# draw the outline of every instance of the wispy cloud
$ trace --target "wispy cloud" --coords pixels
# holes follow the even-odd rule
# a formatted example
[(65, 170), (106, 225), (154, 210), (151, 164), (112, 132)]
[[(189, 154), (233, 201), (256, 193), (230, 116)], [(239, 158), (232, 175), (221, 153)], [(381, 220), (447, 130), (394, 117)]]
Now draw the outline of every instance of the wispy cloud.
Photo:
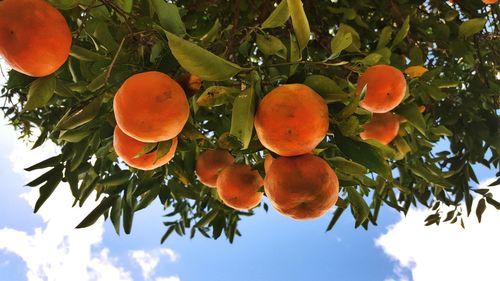
[[(462, 229), (459, 224), (449, 224), (445, 223), (438, 226), (424, 226), (424, 221), (428, 214), (429, 210), (413, 209), (399, 222), (389, 227), (387, 232), (378, 238), (375, 242), (387, 254), (397, 262), (395, 269), (395, 275), (388, 280), (406, 280), (410, 278), (402, 274), (396, 274), (403, 269), (410, 270), (412, 277), (414, 281), (440, 281), (444, 280), (465, 281), (471, 280), (496, 281), (500, 275), (500, 268), (496, 256), (500, 251), (500, 240), (497, 235), (500, 231), (500, 212), (489, 205), (483, 216), (482, 222), (479, 224), (474, 214), (464, 220), (466, 228)], [(492, 188), (496, 199), (500, 197), (499, 186)], [(479, 188), (485, 187), (494, 180), (490, 179), (481, 183)], [(477, 199), (472, 208), (476, 209)]]
[[(138, 250), (130, 251), (129, 255), (139, 266), (141, 268), (142, 274), (144, 280), (151, 280), (151, 276), (153, 275), (155, 270), (159, 264), (162, 256), (166, 256), (170, 262), (174, 262), (178, 260), (178, 256), (172, 249), (166, 248), (159, 248), (150, 251)], [(157, 277), (155, 281), (179, 281), (180, 279), (174, 275), (170, 277)]]

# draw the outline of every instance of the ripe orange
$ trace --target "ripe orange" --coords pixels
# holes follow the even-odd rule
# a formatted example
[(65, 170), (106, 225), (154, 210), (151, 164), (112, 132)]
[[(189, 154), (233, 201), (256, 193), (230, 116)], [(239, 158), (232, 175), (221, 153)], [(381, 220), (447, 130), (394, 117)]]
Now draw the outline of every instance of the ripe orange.
[(388, 65), (377, 65), (369, 68), (360, 76), (357, 83), (356, 92), (359, 96), (366, 84), (367, 90), (364, 99), (360, 102), (360, 106), (373, 113), (384, 113), (390, 111), (399, 105), (402, 101), (405, 95), (407, 85), (404, 75), (400, 70)]
[(180, 133), (188, 119), (189, 115), (189, 105), (184, 92), (180, 85), (167, 75), (160, 72), (151, 71), (134, 75), (127, 79), (119, 89), (114, 98), (114, 111), (117, 124), (126, 134), (134, 138), (143, 142), (159, 142), (171, 139), (175, 137)]
[(399, 116), (390, 112), (379, 114), (374, 113), (371, 120), (363, 125), (364, 131), (360, 133), (360, 137), (364, 140), (369, 139), (374, 139), (379, 141), (384, 144), (389, 144), (397, 135), (399, 130), (400, 124), (400, 120)]
[(324, 99), (310, 88), (304, 85), (298, 84), (288, 84), (274, 89), (263, 98), (258, 108), (255, 118), (255, 128), (259, 139), (264, 147), (282, 156), (294, 156), (309, 153), (325, 138), (329, 125), (328, 107)]
[(171, 160), (174, 156), (178, 142), (177, 137), (172, 140), (172, 144), (170, 149), (168, 153), (159, 159), (155, 163), (156, 157), (156, 152), (145, 154), (139, 157), (134, 157), (139, 154), (143, 148), (145, 144), (143, 142), (136, 140), (131, 137), (127, 135), (116, 125), (114, 132), (114, 136), (113, 143), (114, 149), (118, 156), (126, 163), (130, 166), (138, 169), (145, 170), (151, 170), (155, 169), (164, 165)]
[(200, 181), (205, 185), (211, 187), (216, 187), (217, 179), (221, 171), (225, 168), (230, 165), (234, 163), (234, 157), (226, 150), (218, 149), (213, 150), (208, 150), (200, 154), (199, 158), (196, 161), (196, 166), (195, 170), (198, 177)]
[(263, 184), (263, 180), (258, 171), (252, 169), (250, 166), (242, 164), (232, 164), (224, 169), (219, 175), (217, 181), (217, 187), (218, 195), (226, 205), (238, 210), (251, 209), (257, 206), (260, 202), (263, 196), (263, 192), (258, 192), (258, 190)]
[(271, 166), (271, 165), (275, 159), (271, 156), (273, 155), (268, 154), (268, 156), (267, 154), (264, 160), (264, 169), (266, 173), (268, 172)]
[(498, 2), (498, 0), (482, 0), (483, 3), (488, 4), (494, 4)]
[(321, 158), (310, 154), (306, 154), (301, 156), (291, 157), (282, 157), (275, 159), (266, 176), (264, 185), (266, 194), (275, 209), (279, 212), (288, 217), (299, 220), (319, 218), (329, 210), (336, 202), (338, 198), (339, 188), (339, 184), (337, 176), (328, 163)]
[(67, 59), (70, 51), (72, 40), (72, 35), (67, 23), (61, 13), (47, 2), (43, 0), (4, 0), (0, 2), (0, 55), (4, 57), (7, 63), (15, 70), (30, 76), (39, 77), (50, 75), (58, 69)]

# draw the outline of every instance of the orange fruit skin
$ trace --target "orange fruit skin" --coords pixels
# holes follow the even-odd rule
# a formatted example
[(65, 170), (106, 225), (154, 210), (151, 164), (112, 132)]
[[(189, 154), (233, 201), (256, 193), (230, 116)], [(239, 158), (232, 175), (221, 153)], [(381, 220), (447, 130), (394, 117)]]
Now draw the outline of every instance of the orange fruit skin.
[(258, 171), (252, 169), (250, 166), (242, 164), (232, 164), (224, 169), (219, 175), (217, 181), (217, 191), (219, 196), (226, 205), (235, 209), (242, 210), (247, 210), (256, 207), (261, 201), (263, 196), (263, 192), (258, 192), (258, 189), (262, 186), (264, 182)]
[(195, 167), (195, 171), (201, 183), (209, 187), (215, 188), (217, 183), (217, 179), (221, 171), (228, 166), (234, 163), (234, 157), (226, 150), (218, 149), (213, 150), (208, 150), (200, 154), (199, 158), (196, 161)]
[(167, 75), (160, 72), (151, 71), (133, 75), (124, 82), (114, 97), (114, 112), (116, 121), (119, 127), (128, 135), (142, 142), (159, 142), (171, 139), (175, 137), (180, 133), (188, 119), (189, 115), (189, 105), (187, 99), (183, 90), (177, 82), (172, 79)]
[(312, 154), (308, 154), (294, 157), (282, 157), (275, 159), (266, 176), (264, 185), (266, 194), (274, 208), (283, 215), (298, 220), (315, 219), (320, 217), (324, 214), (335, 204), (338, 199), (339, 187), (339, 182), (335, 173), (328, 163), (321, 158)]
[(0, 54), (13, 69), (24, 74), (35, 77), (40, 77), (49, 75), (55, 72), (68, 59), (72, 41), (72, 34), (66, 21), (60, 12), (44, 0), (4, 0), (0, 2)]
[(326, 103), (322, 97), (307, 86), (299, 84), (288, 84), (276, 88), (266, 95), (262, 100), (259, 106), (256, 114), (254, 123), (257, 135), (263, 146), (281, 156), (294, 156), (308, 153), (314, 149), (325, 137), (329, 126), (328, 108)]
[(364, 140), (369, 139), (373, 139), (377, 140), (382, 143), (388, 145), (397, 135), (399, 130), (400, 124), (400, 120), (399, 116), (390, 112), (379, 114), (374, 114), (371, 120), (363, 125), (364, 131), (360, 133), (360, 137)]
[(494, 4), (498, 2), (498, 0), (482, 0), (483, 3), (488, 4)]
[(267, 155), (266, 156), (264, 160), (264, 169), (266, 173), (268, 172), (272, 164), (275, 159), (276, 158), (274, 158), (269, 154)]
[(177, 137), (172, 140), (172, 144), (170, 149), (168, 153), (159, 159), (155, 163), (156, 156), (156, 152), (149, 153), (136, 158), (134, 157), (141, 151), (144, 146), (144, 142), (139, 141), (127, 135), (116, 125), (114, 132), (113, 146), (115, 151), (120, 158), (126, 163), (130, 166), (138, 169), (145, 170), (152, 170), (162, 166), (167, 163), (174, 157), (178, 142)]
[(357, 96), (361, 93), (366, 84), (367, 86), (367, 90), (364, 99), (360, 102), (360, 106), (373, 113), (383, 113), (391, 111), (401, 103), (405, 95), (407, 84), (403, 73), (399, 70), (391, 66), (385, 65), (376, 65), (369, 68), (359, 77), (356, 89)]

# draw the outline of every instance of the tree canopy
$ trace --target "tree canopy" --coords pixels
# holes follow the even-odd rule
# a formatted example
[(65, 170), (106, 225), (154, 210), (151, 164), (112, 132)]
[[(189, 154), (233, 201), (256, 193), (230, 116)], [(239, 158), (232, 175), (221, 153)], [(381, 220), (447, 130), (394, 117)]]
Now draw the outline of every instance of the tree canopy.
[[(328, 105), (330, 127), (327, 136), (313, 151), (334, 169), (340, 181), (340, 194), (335, 208), (325, 215), (332, 218), (326, 229), (331, 230), (340, 217), (350, 211), (358, 228), (376, 225), (380, 209), (387, 206), (405, 214), (413, 206), (424, 206), (434, 211), (424, 222), (429, 225), (442, 222), (463, 223), (461, 217), (475, 213), (479, 220), (486, 207), (500, 208), (500, 204), (487, 189), (473, 189), (473, 182), (479, 183), (472, 165), (480, 164), (494, 170), (499, 168), (500, 141), (498, 112), (500, 99), (499, 68), (499, 4), (487, 5), (478, 0), (448, 2), (443, 0), (352, 0), (322, 1), (214, 0), (143, 1), (123, 0), (49, 0), (63, 14), (72, 32), (73, 41), (69, 58), (53, 75), (39, 78), (30, 77), (12, 70), (1, 92), (4, 115), (25, 140), (36, 136), (33, 149), (50, 140), (61, 148), (60, 154), (40, 162), (26, 170), (47, 169), (45, 173), (27, 185), (40, 188), (40, 196), (35, 207), (36, 212), (56, 189), (67, 183), (75, 199), (74, 204), (82, 207), (94, 190), (101, 203), (76, 227), (87, 227), (103, 216), (111, 221), (117, 232), (130, 233), (134, 214), (152, 204), (162, 204), (165, 208), (163, 243), (173, 232), (192, 237), (197, 234), (216, 239), (224, 234), (231, 243), (239, 235), (238, 221), (250, 218), (255, 212), (235, 210), (223, 204), (215, 191), (199, 182), (193, 168), (199, 154), (206, 149), (218, 147), (230, 150), (237, 162), (250, 164), (264, 176), (264, 156), (268, 153), (256, 136), (253, 124), (255, 109), (266, 94), (281, 84), (305, 84), (322, 96)], [(179, 136), (175, 157), (166, 165), (150, 172), (127, 167), (117, 156), (113, 148), (113, 131), (116, 124), (113, 112), (113, 97), (126, 79), (135, 74), (147, 71), (160, 71), (177, 80), (184, 88), (189, 101), (190, 117)], [(373, 115), (358, 105), (364, 94), (356, 95), (356, 84), (359, 76), (369, 67), (380, 64), (391, 65), (405, 73), (408, 85), (404, 100), (394, 111), (406, 120), (400, 127), (397, 137), (388, 145), (372, 140), (362, 140), (359, 135)], [(191, 75), (201, 78), (201, 89), (192, 83)], [(473, 195), (480, 198), (476, 210), (472, 208)], [(451, 211), (441, 212), (442, 206), (452, 206)], [(258, 208), (269, 209), (264, 201)]]

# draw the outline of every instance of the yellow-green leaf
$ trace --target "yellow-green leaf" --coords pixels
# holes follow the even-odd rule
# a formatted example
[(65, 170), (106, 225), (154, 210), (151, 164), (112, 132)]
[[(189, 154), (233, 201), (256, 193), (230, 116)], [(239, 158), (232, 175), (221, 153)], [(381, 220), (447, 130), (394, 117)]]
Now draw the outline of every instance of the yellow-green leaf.
[(303, 50), (306, 46), (310, 38), (310, 28), (309, 23), (302, 4), (302, 0), (287, 0), (289, 10), (292, 21), (293, 28), (301, 51)]
[(182, 67), (192, 74), (196, 75), (203, 80), (210, 81), (220, 81), (229, 79), (243, 70), (243, 68), (216, 55), (189, 41), (183, 39), (169, 32), (165, 32), (168, 38), (168, 43), (172, 53)]
[(238, 139), (242, 144), (244, 149), (248, 148), (248, 146), (251, 140), (253, 129), (255, 106), (254, 88), (252, 86), (247, 89), (237, 96), (233, 104), (233, 105), (230, 134), (238, 138)]
[(275, 55), (284, 59), (288, 58), (287, 57), (287, 49), (280, 39), (274, 36), (270, 35), (265, 35), (257, 34), (256, 38), (256, 42), (259, 49), (263, 54), (268, 55)]
[(275, 28), (281, 26), (287, 21), (290, 16), (287, 0), (282, 0), (280, 3), (267, 19), (261, 25), (262, 29), (271, 28)]
[(24, 107), (24, 111), (32, 110), (43, 106), (47, 104), (54, 94), (56, 86), (56, 80), (54, 76), (50, 74), (50, 76), (38, 78), (37, 80), (33, 81), (30, 87), (28, 92), (27, 101)]

